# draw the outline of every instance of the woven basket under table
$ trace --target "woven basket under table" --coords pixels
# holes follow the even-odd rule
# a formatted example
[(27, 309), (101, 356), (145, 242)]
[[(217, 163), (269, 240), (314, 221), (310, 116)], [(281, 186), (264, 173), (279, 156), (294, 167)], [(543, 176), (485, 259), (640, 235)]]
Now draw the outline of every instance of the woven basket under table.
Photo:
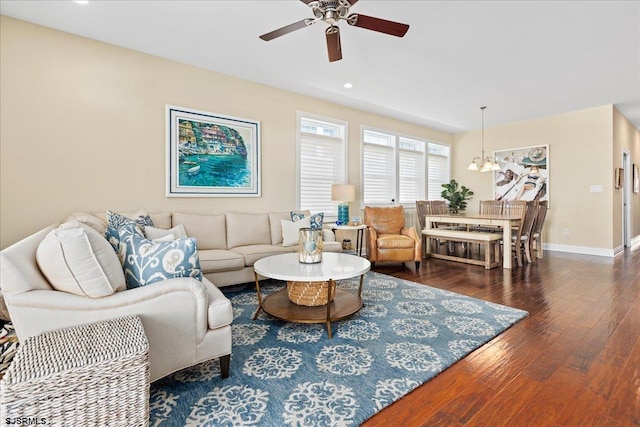
[(68, 426), (149, 426), (149, 346), (140, 320), (136, 315), (122, 318), (47, 332), (27, 339), (21, 344), (13, 362), (0, 382), (0, 405), (1, 419), (28, 418), (40, 420), (38, 424)]
[[(298, 282), (291, 281), (287, 281), (287, 288), (289, 299), (295, 304), (307, 306), (320, 306), (328, 303), (327, 296), (327, 289), (330, 285), (330, 283), (326, 281)], [(335, 284), (331, 290), (329, 301), (333, 301), (335, 294)]]

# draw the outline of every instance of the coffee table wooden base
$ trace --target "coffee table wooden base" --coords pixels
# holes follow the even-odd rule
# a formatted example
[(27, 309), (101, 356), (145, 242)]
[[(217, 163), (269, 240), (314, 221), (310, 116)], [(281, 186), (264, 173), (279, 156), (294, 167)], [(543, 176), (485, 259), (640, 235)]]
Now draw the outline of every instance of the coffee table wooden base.
[(326, 323), (328, 337), (332, 338), (331, 322), (343, 319), (359, 311), (363, 306), (361, 298), (357, 295), (341, 289), (336, 289), (334, 299), (330, 304), (326, 305), (312, 307), (308, 306), (298, 305), (290, 301), (286, 289), (274, 293), (264, 298), (261, 305), (256, 313), (256, 317), (261, 307), (268, 314), (279, 319), (290, 322), (299, 323)]

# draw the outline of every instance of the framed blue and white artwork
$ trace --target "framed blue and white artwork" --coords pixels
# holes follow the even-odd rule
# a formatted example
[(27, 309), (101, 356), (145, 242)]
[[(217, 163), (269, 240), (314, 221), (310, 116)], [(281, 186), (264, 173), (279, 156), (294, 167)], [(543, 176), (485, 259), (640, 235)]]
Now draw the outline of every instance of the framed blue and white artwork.
[(167, 158), (167, 178), (166, 197), (261, 197), (260, 142), (260, 122), (252, 120), (228, 116), (180, 107), (166, 105)]

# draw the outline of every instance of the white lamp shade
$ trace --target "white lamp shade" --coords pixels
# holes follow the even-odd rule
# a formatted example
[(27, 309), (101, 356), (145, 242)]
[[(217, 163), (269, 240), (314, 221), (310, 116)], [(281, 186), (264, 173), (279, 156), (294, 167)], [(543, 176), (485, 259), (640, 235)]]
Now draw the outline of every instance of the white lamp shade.
[(331, 201), (341, 201), (346, 202), (355, 201), (355, 192), (356, 190), (354, 185), (344, 184), (332, 184), (331, 189)]
[(468, 167), (468, 170), (473, 171), (477, 171), (479, 170), (477, 164), (475, 162), (471, 162)]

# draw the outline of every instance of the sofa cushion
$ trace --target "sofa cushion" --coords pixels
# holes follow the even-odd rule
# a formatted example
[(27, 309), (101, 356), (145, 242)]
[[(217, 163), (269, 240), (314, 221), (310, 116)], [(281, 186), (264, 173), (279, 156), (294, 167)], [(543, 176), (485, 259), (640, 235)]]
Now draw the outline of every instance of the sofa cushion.
[(258, 244), (270, 245), (271, 241), (269, 222), (269, 218), (267, 214), (226, 213), (227, 239), (227, 247), (232, 248), (243, 246)]
[(277, 245), (251, 245), (247, 246), (234, 247), (231, 251), (241, 254), (244, 258), (245, 266), (252, 266), (258, 260), (265, 257), (285, 253), (289, 253), (295, 251), (297, 247), (285, 247)]
[(199, 250), (218, 249), (227, 249), (227, 244), (225, 218), (225, 214), (211, 215), (205, 215), (181, 213), (174, 213), (172, 220), (174, 226), (181, 224), (185, 227), (186, 235), (197, 238)]
[(290, 214), (291, 220), (295, 222), (307, 217), (310, 217), (310, 228), (315, 229), (322, 229), (323, 225), (323, 221), (324, 213), (322, 212), (312, 215), (310, 215), (309, 211), (292, 211)]
[(198, 280), (203, 279), (199, 261), (199, 255), (195, 238), (185, 238), (167, 242), (153, 242), (138, 234), (133, 226), (124, 226), (119, 231), (121, 243), (124, 247), (124, 273), (128, 289), (134, 288), (177, 277), (192, 277)]
[(282, 246), (293, 246), (298, 244), (299, 238), (299, 230), (302, 228), (310, 228), (311, 224), (310, 217), (306, 217), (297, 221), (293, 221), (281, 220), (281, 224), (283, 236)]
[(245, 261), (243, 255), (227, 250), (223, 250), (215, 249), (213, 250), (199, 250), (200, 265), (203, 273), (209, 273), (223, 271), (229, 271), (241, 269), (245, 267)]
[(72, 220), (49, 232), (39, 245), (36, 252), (36, 259), (39, 267), (54, 289), (82, 296), (97, 298), (110, 295), (126, 288), (122, 266), (112, 248), (102, 235), (92, 228)]
[[(152, 240), (162, 239), (166, 241), (174, 240), (188, 237), (185, 228), (183, 224), (180, 224), (170, 229), (154, 228), (156, 227), (146, 226), (144, 229), (144, 234), (147, 239)], [(167, 237), (170, 237), (170, 239), (163, 239)]]
[(107, 225), (106, 222), (94, 215), (84, 212), (74, 212), (67, 218), (65, 222), (73, 221), (77, 221), (85, 224), (89, 226), (97, 231), (104, 236)]
[(271, 241), (271, 245), (277, 245), (282, 243), (282, 233), (281, 220), (290, 220), (291, 216), (289, 211), (285, 212), (271, 213), (268, 214), (270, 227)]

